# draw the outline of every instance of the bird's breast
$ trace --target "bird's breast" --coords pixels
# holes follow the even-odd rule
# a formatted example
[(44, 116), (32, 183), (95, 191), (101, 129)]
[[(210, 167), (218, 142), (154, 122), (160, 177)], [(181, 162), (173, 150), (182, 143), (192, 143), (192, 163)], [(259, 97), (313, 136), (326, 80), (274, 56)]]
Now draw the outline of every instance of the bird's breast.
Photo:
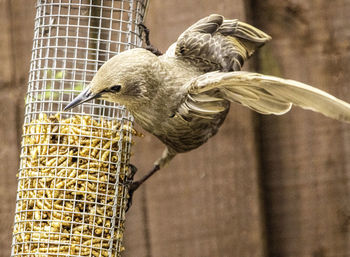
[(150, 112), (140, 112), (134, 113), (135, 121), (144, 129), (157, 137), (166, 145), (179, 153), (189, 151), (198, 147), (207, 141), (211, 137), (215, 135), (226, 117), (229, 107), (227, 110), (212, 117), (212, 119), (206, 119), (198, 117), (194, 117), (189, 121), (187, 121), (177, 114), (173, 116), (164, 116), (161, 118), (155, 118), (156, 115)]
[(186, 120), (178, 114), (179, 108), (187, 98), (188, 90), (187, 86), (192, 79), (202, 74), (199, 70), (190, 65), (190, 64), (175, 58), (161, 59), (160, 65), (157, 70), (155, 84), (147, 85), (152, 92), (147, 101), (130, 110), (134, 116), (137, 123), (144, 129), (157, 137), (166, 145), (177, 152), (185, 152), (198, 147), (204, 143), (217, 132), (227, 114), (229, 107), (228, 101), (225, 111), (213, 115), (209, 118), (203, 118), (194, 116)]

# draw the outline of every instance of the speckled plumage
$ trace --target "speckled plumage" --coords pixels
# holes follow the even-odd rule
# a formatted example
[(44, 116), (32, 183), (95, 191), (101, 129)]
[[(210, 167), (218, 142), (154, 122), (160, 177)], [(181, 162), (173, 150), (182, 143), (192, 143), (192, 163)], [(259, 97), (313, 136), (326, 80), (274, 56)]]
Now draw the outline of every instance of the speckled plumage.
[[(100, 69), (85, 92), (105, 99), (109, 101), (122, 103), (133, 114), (136, 120), (144, 129), (158, 137), (166, 146), (163, 156), (156, 162), (161, 168), (177, 154), (188, 151), (200, 146), (216, 133), (223, 122), (229, 110), (231, 102), (237, 102), (263, 114), (282, 114), (290, 110), (292, 104), (323, 113), (327, 116), (344, 121), (350, 121), (350, 105), (322, 91), (299, 82), (253, 73), (240, 71), (243, 64), (254, 52), (258, 48), (271, 39), (267, 34), (245, 23), (235, 20), (226, 20), (220, 15), (213, 14), (199, 21), (187, 29), (169, 49), (164, 55), (158, 57), (149, 51), (139, 48), (126, 51), (114, 57), (105, 63)], [(111, 90), (114, 85), (121, 85), (119, 92)]]

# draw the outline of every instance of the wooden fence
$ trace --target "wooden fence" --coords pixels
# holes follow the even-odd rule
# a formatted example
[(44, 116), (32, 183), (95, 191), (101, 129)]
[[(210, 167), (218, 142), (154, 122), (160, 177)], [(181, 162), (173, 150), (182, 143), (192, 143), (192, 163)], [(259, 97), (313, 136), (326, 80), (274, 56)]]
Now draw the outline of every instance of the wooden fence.
[[(193, 257), (350, 257), (350, 126), (298, 108), (281, 117), (258, 115), (238, 105), (232, 105), (230, 113), (218, 135), (201, 148), (179, 156), (165, 169), (161, 171), (135, 194), (134, 204), (127, 217), (127, 228), (125, 238), (126, 251), (124, 256), (145, 257), (172, 257), (176, 256)], [(237, 18), (252, 23), (272, 36), (273, 40), (260, 50), (245, 68), (261, 72), (299, 80), (325, 90), (350, 102), (350, 0), (295, 0), (281, 1), (205, 0), (175, 1), (151, 0), (146, 22), (151, 30), (152, 43), (164, 51), (184, 29), (197, 20), (211, 13), (218, 13), (230, 18)], [(9, 257), (15, 200), (21, 126), (23, 121), (24, 99), (32, 44), (35, 0), (0, 0), (0, 131), (2, 147), (0, 153), (0, 257)], [(162, 145), (147, 133), (144, 139), (137, 140), (132, 161), (139, 169), (139, 176), (150, 168), (162, 150)]]

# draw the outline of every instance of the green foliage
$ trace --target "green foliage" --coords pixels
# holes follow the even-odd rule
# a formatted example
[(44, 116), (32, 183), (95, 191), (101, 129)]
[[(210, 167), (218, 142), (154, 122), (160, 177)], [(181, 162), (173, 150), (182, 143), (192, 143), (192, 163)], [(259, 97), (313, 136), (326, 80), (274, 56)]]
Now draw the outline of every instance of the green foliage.
[[(41, 93), (40, 93), (36, 96), (36, 100), (48, 100), (50, 99), (57, 100), (59, 96), (59, 93), (55, 91), (51, 91), (54, 89), (54, 84), (52, 80), (56, 80), (63, 79), (64, 77), (64, 72), (62, 71), (57, 71), (54, 75), (52, 70), (47, 70), (46, 75), (46, 79), (48, 79), (47, 83), (46, 84), (45, 92)], [(52, 95), (52, 99), (51, 97)]]
[[(58, 100), (61, 92), (55, 91), (54, 92), (55, 88), (54, 84), (56, 80), (59, 80), (64, 79), (64, 71), (56, 71), (54, 74), (53, 70), (50, 69), (46, 71), (46, 77), (47, 81), (45, 89), (45, 92), (40, 93), (35, 96), (35, 100), (39, 101), (46, 100)], [(79, 92), (83, 90), (83, 84), (79, 82), (75, 84), (74, 83), (73, 90), (74, 90)], [(65, 94), (70, 94), (72, 90), (64, 90), (62, 93)], [(26, 104), (28, 100), (26, 96), (25, 101)]]

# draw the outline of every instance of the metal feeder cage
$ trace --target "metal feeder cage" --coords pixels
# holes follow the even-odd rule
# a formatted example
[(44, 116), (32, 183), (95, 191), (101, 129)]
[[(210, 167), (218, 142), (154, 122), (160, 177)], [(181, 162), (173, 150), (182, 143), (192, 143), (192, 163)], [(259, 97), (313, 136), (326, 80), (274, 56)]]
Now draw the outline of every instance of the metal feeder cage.
[(143, 21), (148, 0), (37, 0), (33, 45), (26, 101), (15, 217), (12, 250), (11, 256), (119, 256), (123, 248), (121, 244), (124, 230), (125, 210), (127, 199), (127, 189), (125, 185), (130, 174), (129, 163), (133, 118), (123, 107), (101, 101), (87, 103), (68, 112), (62, 112), (63, 108), (87, 85), (100, 66), (114, 55), (129, 48), (142, 46), (137, 24)]

